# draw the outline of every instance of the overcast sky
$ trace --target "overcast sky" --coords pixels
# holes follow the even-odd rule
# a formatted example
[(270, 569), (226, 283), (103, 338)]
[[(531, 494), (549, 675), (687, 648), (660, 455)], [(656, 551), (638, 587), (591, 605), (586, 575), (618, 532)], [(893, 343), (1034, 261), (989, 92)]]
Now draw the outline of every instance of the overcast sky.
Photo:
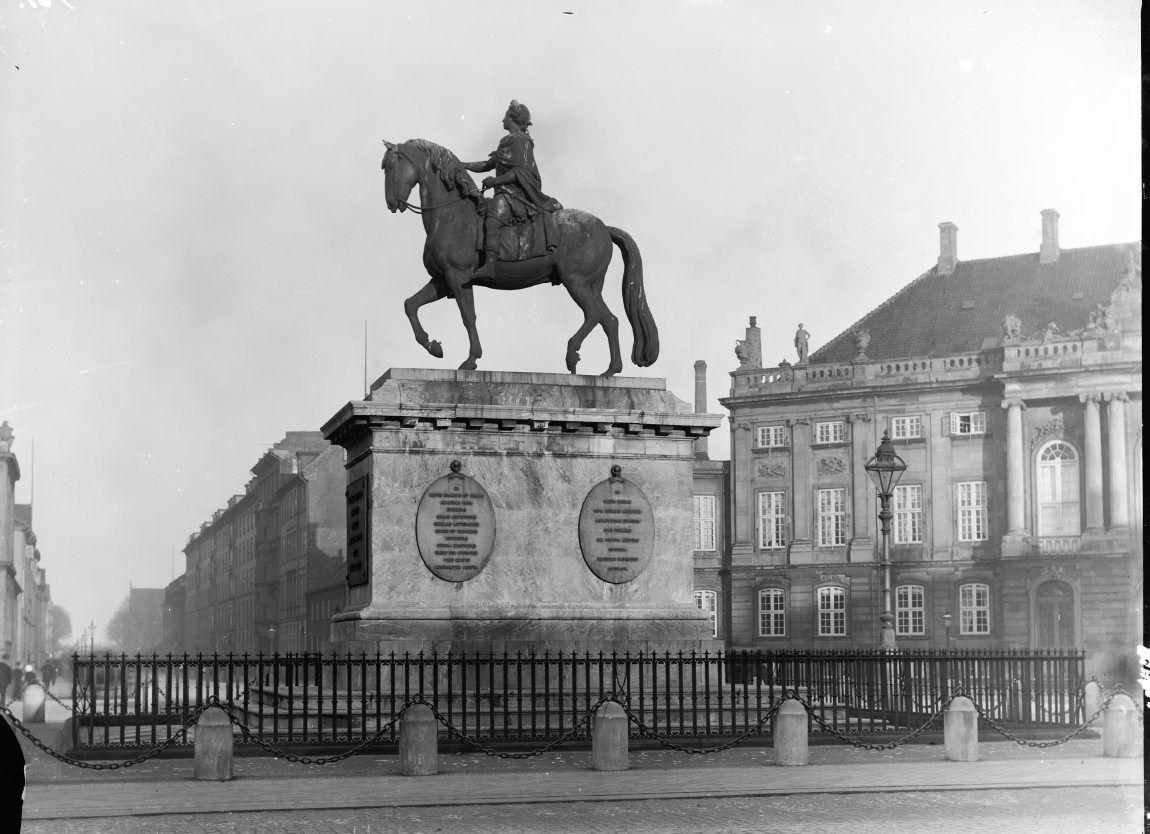
[[(35, 438), (35, 528), (54, 598), (71, 612), (77, 632), (92, 619), (101, 629), (130, 585), (160, 587), (182, 571), (186, 537), (244, 486), (259, 455), (288, 430), (315, 429), (362, 390), (364, 321), (372, 379), (389, 367), (454, 367), (466, 357), (466, 335), (450, 301), (423, 309), (425, 326), (447, 351), (439, 362), (414, 344), (401, 302), (425, 282), (419, 218), (385, 211), (380, 139), (429, 138), (472, 160), (482, 158), (499, 142), (501, 116), (512, 97), (529, 105), (545, 191), (631, 233), (643, 252), (647, 293), (662, 336), (662, 356), (652, 368), (623, 373), (663, 376), (682, 399), (693, 398), (693, 360), (709, 362), (710, 411), (719, 413), (749, 314), (762, 324), (765, 364), (795, 359), (791, 341), (800, 320), (819, 347), (935, 262), (940, 220), (957, 222), (961, 260), (1037, 251), (1041, 208), (1059, 209), (1063, 247), (1131, 241), (1141, 237), (1139, 8), (1118, 1), (842, 2), (313, 2), (0, 0), (0, 367), (0, 417), (11, 422), (23, 473), (16, 500), (31, 499)], [(565, 291), (545, 285), (518, 293), (476, 292), (483, 369), (563, 372), (565, 341), (583, 319)], [(623, 356), (631, 353), (616, 256), (604, 296), (622, 321)], [(605, 341), (598, 330), (586, 342), (581, 370), (598, 374), (607, 364)], [(726, 424), (711, 441), (714, 457), (727, 457)]]

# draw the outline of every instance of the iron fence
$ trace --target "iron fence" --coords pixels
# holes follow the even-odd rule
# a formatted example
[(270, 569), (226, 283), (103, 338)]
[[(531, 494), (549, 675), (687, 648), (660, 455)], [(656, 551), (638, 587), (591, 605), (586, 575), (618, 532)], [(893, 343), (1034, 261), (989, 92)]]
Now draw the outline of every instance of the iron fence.
[[(652, 731), (668, 737), (733, 737), (756, 727), (780, 701), (793, 694), (804, 699), (822, 721), (812, 721), (812, 731), (866, 735), (896, 733), (921, 725), (953, 692), (967, 692), (1001, 725), (1049, 730), (1074, 726), (1083, 719), (1084, 655), (1080, 652), (781, 651), (686, 654), (326, 655), (74, 655), (72, 747), (78, 751), (151, 746), (169, 740), (212, 695), (234, 707), (257, 738), (277, 745), (334, 746), (356, 744), (376, 734), (410, 698), (421, 694), (467, 738), (487, 743), (539, 744), (570, 734), (582, 716), (606, 694), (619, 695)], [(391, 728), (380, 741), (395, 744), (398, 731)], [(172, 746), (189, 745), (194, 732)], [(254, 743), (237, 735), (237, 746)], [(769, 721), (758, 732), (769, 735)]]

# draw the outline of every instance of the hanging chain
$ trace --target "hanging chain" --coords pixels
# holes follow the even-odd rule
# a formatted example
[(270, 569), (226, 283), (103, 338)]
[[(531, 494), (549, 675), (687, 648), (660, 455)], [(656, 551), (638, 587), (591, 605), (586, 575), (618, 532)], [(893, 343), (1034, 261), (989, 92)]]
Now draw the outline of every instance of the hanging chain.
[(120, 762), (96, 763), (74, 759), (56, 751), (36, 737), (6, 706), (0, 707), (0, 713), (4, 714), (10, 721), (28, 740), (31, 744), (54, 759), (79, 768), (100, 771), (128, 768), (151, 759), (183, 737), (196, 723), (209, 705), (203, 705), (195, 710), (183, 726), (162, 743), (154, 747), (137, 757)]

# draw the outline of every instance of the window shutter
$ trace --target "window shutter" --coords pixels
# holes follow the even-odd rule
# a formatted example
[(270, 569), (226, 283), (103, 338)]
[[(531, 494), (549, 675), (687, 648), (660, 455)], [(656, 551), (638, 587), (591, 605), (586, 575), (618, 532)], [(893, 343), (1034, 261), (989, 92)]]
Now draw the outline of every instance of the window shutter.
[(952, 412), (948, 415), (942, 416), (940, 429), (941, 433), (941, 436), (946, 437), (955, 433), (956, 414)]

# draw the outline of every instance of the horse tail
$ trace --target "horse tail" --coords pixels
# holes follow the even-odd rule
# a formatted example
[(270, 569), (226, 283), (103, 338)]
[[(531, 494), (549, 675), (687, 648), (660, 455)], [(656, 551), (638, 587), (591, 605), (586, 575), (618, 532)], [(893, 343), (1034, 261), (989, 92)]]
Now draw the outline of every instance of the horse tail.
[(643, 270), (641, 254), (636, 244), (629, 234), (618, 228), (607, 226), (607, 230), (613, 243), (619, 247), (624, 264), (623, 287), (624, 308), (634, 336), (632, 363), (640, 367), (650, 366), (657, 360), (659, 353), (659, 338), (657, 326), (648, 306), (643, 281)]

